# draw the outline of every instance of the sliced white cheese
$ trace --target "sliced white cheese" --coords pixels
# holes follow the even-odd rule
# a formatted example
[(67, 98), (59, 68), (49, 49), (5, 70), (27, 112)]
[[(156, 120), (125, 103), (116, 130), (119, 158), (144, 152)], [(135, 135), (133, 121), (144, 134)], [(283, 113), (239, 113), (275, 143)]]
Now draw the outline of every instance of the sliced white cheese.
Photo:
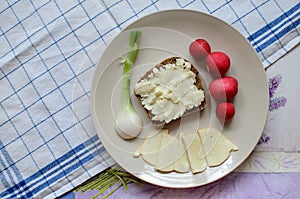
[(133, 155), (134, 157), (138, 157), (141, 155), (144, 160), (151, 165), (155, 166), (155, 169), (164, 172), (169, 172), (174, 171), (182, 173), (189, 172), (190, 169), (185, 148), (182, 141), (168, 134), (168, 129), (164, 129), (159, 132), (151, 132), (143, 142), (139, 146), (136, 151)]
[(175, 138), (175, 137), (168, 134), (164, 133), (162, 137), (160, 150), (159, 151), (157, 155), (156, 163), (155, 164), (155, 169), (164, 172), (170, 172), (174, 170), (174, 165), (177, 159), (176, 148), (178, 144), (178, 139)]
[(237, 151), (238, 149), (239, 148), (228, 139), (219, 131), (217, 129), (211, 128), (207, 128), (205, 129), (199, 129), (198, 131), (199, 137), (200, 135), (201, 140), (204, 150), (208, 166), (216, 166), (220, 165), (230, 157), (231, 151)]
[(156, 160), (155, 169), (164, 172), (169, 172), (174, 171), (178, 172), (183, 173), (189, 172), (190, 168), (185, 148), (183, 143), (182, 140), (179, 140), (173, 136), (166, 134), (162, 135), (161, 147), (157, 155), (158, 155)]
[(176, 152), (176, 157), (177, 159), (174, 165), (174, 171), (181, 173), (185, 173), (190, 171), (190, 168), (188, 159), (186, 150), (184, 146), (183, 140), (181, 139), (179, 139), (177, 143)]
[(181, 137), (183, 140), (185, 148), (187, 151), (188, 158), (190, 165), (192, 173), (198, 173), (203, 171), (206, 170), (207, 166), (202, 145), (201, 146), (201, 141), (199, 137), (196, 133), (189, 134), (181, 133)]
[(157, 157), (158, 151), (160, 150), (161, 144), (162, 139), (163, 135), (168, 134), (168, 129), (163, 129), (160, 131), (154, 131), (150, 133), (147, 137), (139, 146), (133, 156), (136, 157), (137, 157), (142, 154), (142, 158), (151, 165), (155, 165)]

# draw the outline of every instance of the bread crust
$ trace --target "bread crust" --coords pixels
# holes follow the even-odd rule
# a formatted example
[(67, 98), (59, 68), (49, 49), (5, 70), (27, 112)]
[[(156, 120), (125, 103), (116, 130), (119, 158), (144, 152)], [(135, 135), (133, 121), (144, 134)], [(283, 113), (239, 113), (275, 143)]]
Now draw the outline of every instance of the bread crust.
[[(192, 113), (205, 109), (206, 105), (206, 97), (204, 89), (204, 86), (200, 76), (198, 70), (192, 63), (185, 59), (180, 57), (171, 57), (164, 60), (145, 73), (145, 75), (141, 77), (138, 81), (139, 82), (143, 80), (148, 78), (148, 77), (152, 72), (153, 68), (155, 68), (159, 69), (164, 66), (168, 64), (174, 64), (176, 63), (176, 59), (184, 59), (185, 62), (189, 62), (191, 65), (191, 69), (190, 69), (195, 75), (196, 80), (194, 84), (199, 90), (203, 90), (204, 94), (204, 99), (198, 107), (193, 107), (192, 109), (186, 110), (180, 118), (176, 119), (177, 120), (186, 115)], [(148, 117), (151, 121), (154, 126), (159, 127), (160, 127), (166, 124), (166, 122), (164, 121), (160, 121), (154, 120), (152, 119), (154, 115), (152, 115), (150, 111), (145, 108), (144, 109)], [(142, 97), (134, 92), (136, 94), (135, 95), (142, 106), (144, 107), (144, 105), (142, 103)], [(176, 120), (172, 120), (170, 123)]]

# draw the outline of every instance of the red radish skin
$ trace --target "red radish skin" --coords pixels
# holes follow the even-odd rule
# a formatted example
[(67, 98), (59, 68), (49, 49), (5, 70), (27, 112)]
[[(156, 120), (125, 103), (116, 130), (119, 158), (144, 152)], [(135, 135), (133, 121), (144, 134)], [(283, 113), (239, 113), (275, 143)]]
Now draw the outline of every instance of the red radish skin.
[(228, 55), (223, 52), (211, 52), (206, 58), (206, 65), (209, 72), (213, 77), (222, 77), (226, 74), (230, 67), (230, 59)]
[(217, 100), (222, 101), (226, 101), (231, 99), (235, 97), (238, 92), (238, 82), (234, 77), (230, 76), (224, 76), (226, 77), (219, 78), (212, 81), (209, 85), (209, 89), (211, 96)]
[(229, 102), (222, 102), (218, 104), (216, 110), (216, 115), (218, 119), (222, 122), (227, 122), (231, 121), (235, 114), (235, 107), (233, 103)]
[(207, 56), (207, 55), (211, 53), (211, 48), (209, 44), (206, 40), (202, 39), (196, 39), (191, 43), (189, 47), (189, 51), (192, 57), (193, 57), (198, 60), (204, 60)]

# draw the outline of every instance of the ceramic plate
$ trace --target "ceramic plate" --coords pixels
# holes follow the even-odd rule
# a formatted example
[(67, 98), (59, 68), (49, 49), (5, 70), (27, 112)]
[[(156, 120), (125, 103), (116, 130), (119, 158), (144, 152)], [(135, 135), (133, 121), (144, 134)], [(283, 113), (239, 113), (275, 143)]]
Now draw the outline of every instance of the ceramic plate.
[[(139, 19), (130, 25), (113, 39), (104, 52), (95, 71), (92, 87), (92, 97), (91, 101), (94, 124), (101, 140), (106, 149), (119, 165), (132, 174), (143, 180), (156, 185), (177, 188), (184, 188), (204, 185), (219, 179), (233, 171), (247, 158), (257, 144), (265, 124), (268, 111), (268, 84), (264, 69), (255, 51), (245, 38), (237, 31), (229, 25), (214, 17), (200, 12), (183, 10), (169, 10), (152, 14)], [(199, 174), (186, 173), (182, 174), (173, 172), (169, 173), (159, 173), (150, 165), (143, 161), (141, 157), (134, 159), (133, 154), (137, 147), (149, 132), (155, 130), (134, 95), (132, 95), (133, 104), (143, 120), (144, 128), (138, 138), (130, 141), (123, 140), (114, 131), (114, 121), (120, 106), (120, 82), (123, 70), (119, 59), (128, 52), (129, 32), (133, 29), (142, 31), (142, 38), (138, 55), (132, 74), (131, 85), (131, 91), (134, 85), (145, 72), (164, 59), (173, 56), (179, 56), (187, 59), (197, 66), (206, 85), (212, 80), (203, 63), (198, 63), (189, 55), (188, 46), (195, 38), (205, 38), (210, 44), (213, 51), (224, 51), (230, 56), (232, 64), (228, 74), (237, 78), (239, 82), (239, 91), (233, 102), (236, 108), (236, 115), (230, 123), (223, 125), (215, 118), (215, 101), (211, 99), (206, 89), (207, 105), (206, 110), (182, 118), (170, 126), (170, 133), (177, 137), (179, 132), (195, 133), (198, 128), (214, 127), (220, 129), (224, 135), (239, 147), (239, 151), (233, 153), (222, 165), (210, 168)]]

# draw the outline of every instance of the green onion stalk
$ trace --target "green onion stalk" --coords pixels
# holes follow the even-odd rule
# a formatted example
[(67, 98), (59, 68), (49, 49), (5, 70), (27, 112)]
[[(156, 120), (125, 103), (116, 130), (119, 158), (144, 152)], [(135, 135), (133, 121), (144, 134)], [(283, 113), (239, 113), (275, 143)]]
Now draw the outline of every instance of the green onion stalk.
[(134, 183), (139, 185), (143, 185), (140, 180), (137, 179), (128, 173), (120, 169), (116, 168), (109, 168), (102, 173), (95, 179), (89, 182), (88, 182), (74, 190), (75, 192), (79, 192), (82, 194), (87, 191), (89, 191), (98, 190), (99, 192), (91, 198), (89, 199), (95, 199), (99, 197), (99, 196), (103, 196), (100, 198), (104, 199), (110, 196), (111, 195), (121, 187), (123, 186), (124, 189), (127, 193), (128, 189), (128, 184), (130, 183)]
[(132, 139), (139, 135), (142, 129), (142, 121), (140, 117), (136, 112), (132, 104), (130, 93), (130, 88), (131, 70), (135, 62), (138, 53), (141, 36), (141, 31), (130, 31), (129, 48), (129, 52), (126, 57), (123, 64), (124, 65), (122, 78), (121, 93), (121, 107), (116, 119), (115, 124), (115, 129), (118, 135), (124, 139)]

